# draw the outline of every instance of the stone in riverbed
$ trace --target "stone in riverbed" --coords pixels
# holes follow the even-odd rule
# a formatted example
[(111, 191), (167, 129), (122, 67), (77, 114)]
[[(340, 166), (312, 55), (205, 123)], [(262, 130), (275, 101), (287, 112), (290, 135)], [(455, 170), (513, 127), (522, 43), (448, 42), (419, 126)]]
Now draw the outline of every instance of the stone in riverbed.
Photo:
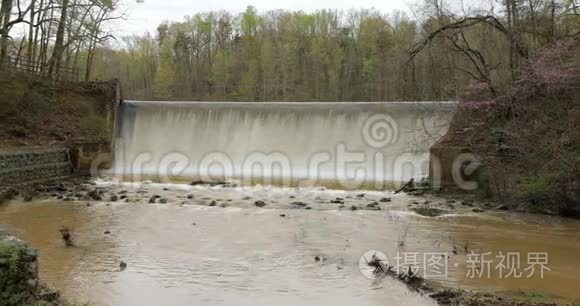
[(475, 213), (481, 213), (485, 212), (485, 210), (478, 208), (474, 208), (472, 211)]
[(152, 197), (149, 199), (149, 203), (152, 204), (156, 203), (157, 198), (156, 197)]
[(255, 206), (260, 207), (264, 207), (268, 204), (266, 202), (262, 201), (256, 201), (254, 204)]
[(201, 181), (195, 181), (190, 184), (191, 186), (208, 185), (212, 187), (220, 185), (228, 185), (227, 182), (218, 181), (214, 182), (209, 182), (203, 181), (199, 180)]
[(159, 200), (159, 203), (162, 204), (167, 204), (168, 203), (168, 199), (163, 198)]
[(89, 191), (87, 195), (92, 199), (96, 201), (101, 201), (102, 199), (102, 192), (96, 189)]
[(114, 195), (110, 197), (110, 201), (113, 202), (117, 202), (119, 198), (117, 197), (119, 196)]
[(471, 207), (475, 206), (473, 205), (473, 201), (465, 200), (466, 201), (462, 201), (461, 204), (461, 205)]
[(445, 214), (445, 211), (435, 208), (420, 207), (418, 208), (414, 208), (411, 210), (420, 215), (430, 217), (436, 217)]
[(293, 202), (289, 204), (296, 206), (305, 207), (309, 204), (302, 202)]
[(382, 198), (380, 201), (380, 202), (385, 203), (391, 202), (393, 200), (390, 198)]
[(210, 207), (214, 207), (217, 206), (217, 202), (216, 201), (212, 201), (209, 205)]

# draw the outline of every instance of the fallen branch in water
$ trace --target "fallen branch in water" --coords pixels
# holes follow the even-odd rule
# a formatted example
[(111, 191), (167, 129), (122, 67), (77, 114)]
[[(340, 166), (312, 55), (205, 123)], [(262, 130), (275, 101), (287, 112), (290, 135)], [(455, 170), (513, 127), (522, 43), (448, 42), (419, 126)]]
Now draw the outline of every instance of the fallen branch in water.
[(412, 191), (416, 191), (414, 178), (408, 182), (400, 189), (395, 192), (395, 194), (399, 194), (400, 192), (407, 191), (405, 192)]
[(62, 227), (59, 231), (61, 235), (62, 240), (65, 242), (66, 247), (70, 247), (75, 246), (74, 241), (73, 243), (72, 236), (70, 230), (66, 227)]

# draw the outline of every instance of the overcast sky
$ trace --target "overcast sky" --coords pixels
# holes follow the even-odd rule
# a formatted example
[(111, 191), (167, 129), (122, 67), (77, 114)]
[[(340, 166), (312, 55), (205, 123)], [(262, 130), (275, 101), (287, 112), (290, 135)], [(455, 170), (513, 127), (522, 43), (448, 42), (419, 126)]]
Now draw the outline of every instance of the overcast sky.
[(185, 16), (203, 12), (225, 10), (233, 14), (242, 13), (248, 5), (253, 5), (261, 12), (278, 9), (310, 12), (322, 9), (339, 9), (348, 10), (354, 8), (374, 8), (384, 13), (388, 13), (398, 10), (409, 12), (411, 3), (417, 2), (410, 0), (248, 0), (244, 1), (232, 0), (142, 0), (142, 4), (134, 0), (121, 0), (122, 8), (126, 13), (129, 20), (117, 23), (115, 33), (118, 37), (129, 34), (142, 34), (146, 32), (154, 33), (160, 23), (167, 20), (174, 21), (182, 21)]

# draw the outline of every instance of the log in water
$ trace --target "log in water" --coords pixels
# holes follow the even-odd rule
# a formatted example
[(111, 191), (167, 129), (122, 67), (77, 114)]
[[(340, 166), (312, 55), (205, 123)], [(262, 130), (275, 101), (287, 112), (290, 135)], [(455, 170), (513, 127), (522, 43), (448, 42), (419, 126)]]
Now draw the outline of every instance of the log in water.
[(390, 182), (397, 182), (428, 175), (428, 149), (446, 133), (455, 107), (455, 102), (330, 103), (307, 103), (159, 102), (126, 101), (122, 104), (117, 132), (114, 172), (121, 175), (146, 176), (162, 180), (180, 177), (214, 180), (235, 179), (247, 184), (308, 185), (324, 185), (333, 187), (352, 188), (368, 187), (383, 188)]

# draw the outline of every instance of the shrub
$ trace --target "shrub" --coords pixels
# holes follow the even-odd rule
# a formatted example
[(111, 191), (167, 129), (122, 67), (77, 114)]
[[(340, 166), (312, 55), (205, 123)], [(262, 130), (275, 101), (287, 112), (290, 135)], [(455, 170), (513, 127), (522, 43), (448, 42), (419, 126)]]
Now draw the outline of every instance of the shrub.
[(107, 139), (109, 133), (108, 129), (108, 125), (106, 119), (102, 117), (95, 115), (91, 115), (84, 119), (80, 123), (80, 132), (82, 136), (91, 139), (103, 140)]
[(528, 178), (519, 184), (519, 191), (521, 198), (530, 204), (530, 207), (539, 211), (546, 211), (555, 212), (564, 205), (564, 197), (560, 191), (560, 183), (557, 175), (550, 175), (534, 178)]

